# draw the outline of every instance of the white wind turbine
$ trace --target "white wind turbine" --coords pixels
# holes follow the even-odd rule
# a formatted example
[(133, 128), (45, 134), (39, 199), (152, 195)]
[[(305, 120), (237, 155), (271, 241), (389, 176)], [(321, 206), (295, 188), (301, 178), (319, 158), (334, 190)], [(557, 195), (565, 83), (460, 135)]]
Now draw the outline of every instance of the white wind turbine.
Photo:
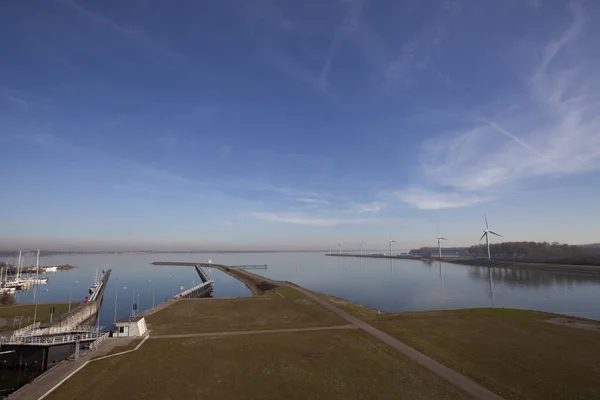
[(441, 241), (444, 240), (448, 240), (447, 238), (440, 236), (439, 235), (439, 231), (438, 233), (437, 241), (438, 243), (439, 258), (441, 261), (442, 257), (442, 246)]
[(504, 237), (503, 236), (490, 230), (488, 224), (487, 218), (488, 217), (484, 216), (486, 225), (486, 228), (480, 240), (481, 241), (485, 236), (486, 240), (486, 244), (488, 256), (488, 260), (491, 260), (491, 256), (489, 242), (489, 235), (490, 233), (497, 236), (502, 237)]
[(342, 250), (343, 246), (341, 242), (341, 240), (338, 245), (339, 247), (339, 255), (341, 255)]
[(390, 233), (389, 246), (389, 256), (392, 257), (392, 244), (397, 242), (391, 239), (391, 235)]
[(363, 254), (363, 245), (364, 241), (361, 240), (360, 243), (360, 255), (362, 258)]

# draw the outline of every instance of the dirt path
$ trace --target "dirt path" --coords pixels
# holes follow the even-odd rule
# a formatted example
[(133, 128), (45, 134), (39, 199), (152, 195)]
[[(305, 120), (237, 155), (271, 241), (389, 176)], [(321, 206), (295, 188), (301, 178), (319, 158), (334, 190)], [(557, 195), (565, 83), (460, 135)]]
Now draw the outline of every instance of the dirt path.
[(580, 329), (591, 331), (600, 332), (600, 324), (585, 321), (581, 321), (576, 319), (572, 319), (560, 317), (555, 317), (557, 318), (552, 318), (543, 320), (543, 322)]
[(502, 400), (503, 398), (461, 374), (451, 369), (428, 357), (402, 342), (390, 336), (376, 328), (340, 309), (300, 287), (282, 281), (280, 285), (292, 287), (309, 297), (325, 308), (337, 314), (345, 319), (352, 324), (387, 344), (397, 350), (422, 366), (433, 372), (455, 386), (474, 396), (479, 399), (486, 400)]
[[(351, 324), (380, 340), (403, 354), (412, 360), (444, 379), (453, 385), (463, 390), (478, 399), (485, 400), (502, 400), (503, 398), (486, 388), (463, 375), (423, 354), (397, 339), (342, 310), (315, 295), (303, 288), (289, 282), (275, 281), (243, 270), (230, 267), (211, 265), (236, 278), (243, 282), (256, 295), (269, 288), (275, 286), (285, 286), (294, 288), (313, 300), (323, 307), (345, 319)], [(202, 266), (209, 266), (205, 264), (198, 263)], [(172, 335), (175, 336), (184, 337), (186, 336)]]
[(342, 325), (324, 327), (302, 328), (279, 329), (267, 330), (230, 331), (222, 332), (195, 333), (183, 334), (151, 335), (148, 339), (163, 339), (180, 338), (224, 336), (246, 335), (257, 334), (282, 333), (295, 332), (323, 331), (332, 330), (358, 329), (358, 327), (352, 324)]

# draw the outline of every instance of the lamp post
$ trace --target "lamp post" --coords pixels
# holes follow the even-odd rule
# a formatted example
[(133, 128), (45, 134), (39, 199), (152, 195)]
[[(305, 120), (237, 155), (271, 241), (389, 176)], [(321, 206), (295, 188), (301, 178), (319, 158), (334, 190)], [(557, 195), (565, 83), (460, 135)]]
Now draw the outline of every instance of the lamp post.
[(113, 323), (117, 322), (116, 321), (117, 311), (118, 291), (118, 278), (115, 278), (115, 287), (116, 285), (115, 299), (114, 314)]
[(34, 286), (34, 304), (35, 302), (34, 311), (34, 317), (33, 324), (37, 323), (36, 322), (37, 314), (37, 290), (39, 274), (39, 263), (40, 251), (39, 248), (37, 252), (36, 271), (36, 280)]
[(169, 276), (170, 280), (170, 284), (172, 288), (172, 299), (174, 296), (174, 288), (172, 280), (172, 275), (170, 274)]
[(152, 309), (156, 308), (155, 307), (155, 283), (150, 279), (149, 281), (152, 285), (153, 286), (152, 297)]
[(130, 315), (130, 320), (132, 319), (134, 310), (133, 310), (135, 302), (135, 289), (132, 288), (132, 303)]
[[(70, 289), (69, 298), (69, 303), (68, 312), (72, 311), (71, 310), (71, 306), (72, 302), (71, 303), (72, 297), (72, 288)], [(78, 281), (74, 281), (75, 285), (76, 284), (80, 283)]]

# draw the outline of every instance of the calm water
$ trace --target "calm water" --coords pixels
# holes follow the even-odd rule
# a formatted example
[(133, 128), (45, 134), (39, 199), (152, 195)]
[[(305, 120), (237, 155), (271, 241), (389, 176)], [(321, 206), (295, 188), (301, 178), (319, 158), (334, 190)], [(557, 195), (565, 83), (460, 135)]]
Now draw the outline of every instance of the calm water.
[[(95, 269), (113, 268), (100, 316), (100, 325), (110, 327), (114, 317), (116, 287), (118, 287), (117, 318), (128, 317), (134, 299), (142, 311), (152, 307), (153, 285), (150, 280), (155, 283), (154, 297), (157, 304), (179, 291), (181, 287), (188, 288), (200, 281), (193, 267), (165, 266), (152, 266), (151, 261), (179, 261), (212, 262), (232, 265), (251, 264), (269, 264), (268, 269), (254, 271), (274, 279), (292, 281), (310, 289), (347, 299), (388, 312), (484, 307), (509, 307), (554, 312), (600, 320), (600, 276), (591, 276), (560, 273), (465, 266), (406, 260), (367, 259), (329, 257), (315, 253), (279, 254), (217, 254), (99, 255), (66, 255), (46, 257), (42, 260), (44, 265), (71, 263), (81, 268), (49, 274), (49, 284), (40, 286), (40, 302), (68, 301), (70, 293), (73, 300), (82, 301), (94, 279)], [(215, 269), (209, 269), (209, 273), (214, 281), (214, 297), (249, 296), (249, 290), (237, 280)], [(18, 302), (32, 302), (32, 291), (19, 294)]]

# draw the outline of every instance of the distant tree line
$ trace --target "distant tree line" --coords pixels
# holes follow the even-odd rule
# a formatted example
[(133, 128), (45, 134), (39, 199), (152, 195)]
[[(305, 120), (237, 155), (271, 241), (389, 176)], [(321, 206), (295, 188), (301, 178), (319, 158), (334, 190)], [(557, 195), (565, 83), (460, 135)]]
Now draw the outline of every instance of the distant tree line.
[[(490, 251), (492, 258), (502, 260), (514, 260), (528, 262), (581, 265), (600, 265), (600, 248), (595, 246), (569, 245), (556, 242), (524, 242), (509, 242), (490, 244)], [(481, 257), (487, 257), (487, 250), (485, 245), (472, 246), (467, 249), (472, 256)]]

